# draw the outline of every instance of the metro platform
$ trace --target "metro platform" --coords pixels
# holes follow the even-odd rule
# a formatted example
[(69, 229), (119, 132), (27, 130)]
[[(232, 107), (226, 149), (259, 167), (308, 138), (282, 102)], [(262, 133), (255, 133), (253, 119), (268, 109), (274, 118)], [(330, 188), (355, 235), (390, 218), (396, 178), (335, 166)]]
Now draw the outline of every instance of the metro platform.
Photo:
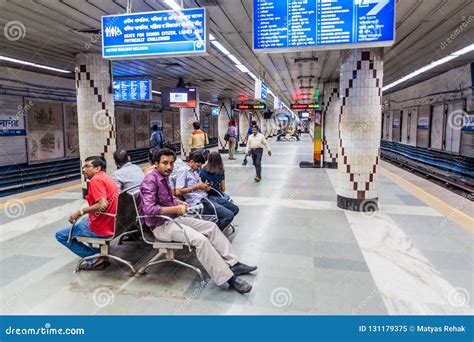
[[(157, 315), (387, 315), (471, 315), (474, 295), (473, 258), (474, 234), (474, 207), (472, 202), (385, 162), (381, 163), (379, 178), (379, 211), (370, 214), (340, 210), (336, 204), (337, 169), (299, 169), (299, 161), (312, 159), (312, 143), (309, 135), (304, 135), (301, 142), (280, 142), (270, 139), (273, 156), (263, 158), (263, 180), (259, 183), (254, 182), (253, 166), (242, 166), (242, 154), (234, 161), (225, 160), (227, 189), (241, 210), (235, 221), (238, 225), (237, 232), (231, 240), (242, 261), (259, 267), (256, 273), (243, 277), (254, 285), (252, 292), (247, 295), (219, 288), (211, 281), (203, 286), (193, 271), (169, 263), (152, 267), (144, 277), (129, 277), (126, 270), (115, 263), (103, 271), (73, 273), (79, 259), (55, 240), (55, 231), (68, 225), (67, 216), (82, 205), (80, 184), (76, 182), (15, 196), (23, 203), (17, 212), (0, 216), (1, 311), (5, 315)], [(112, 246), (118, 255), (126, 256), (139, 266), (157, 252), (132, 242)], [(189, 263), (199, 266), (197, 259), (191, 254), (182, 252)], [(2, 199), (1, 210), (6, 211), (4, 203), (11, 198)]]

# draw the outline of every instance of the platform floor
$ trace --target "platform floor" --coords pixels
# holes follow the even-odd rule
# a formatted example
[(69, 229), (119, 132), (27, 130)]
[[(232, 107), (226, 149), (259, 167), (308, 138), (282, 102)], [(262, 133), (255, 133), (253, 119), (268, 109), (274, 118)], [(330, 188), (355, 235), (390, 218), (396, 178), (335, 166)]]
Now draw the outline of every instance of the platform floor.
[[(381, 209), (376, 213), (368, 214), (345, 211), (337, 208), (335, 187), (338, 171), (325, 169), (299, 169), (299, 161), (312, 159), (312, 145), (307, 135), (301, 142), (272, 142), (273, 157), (264, 156), (263, 179), (259, 184), (254, 182), (253, 166), (241, 167), (242, 154), (234, 162), (226, 160), (227, 188), (242, 210), (236, 219), (239, 229), (232, 242), (243, 262), (259, 266), (257, 274), (243, 276), (255, 286), (249, 295), (241, 295), (234, 291), (220, 289), (211, 282), (202, 288), (192, 270), (170, 265), (155, 266), (145, 277), (127, 277), (125, 269), (113, 265), (102, 272), (73, 272), (78, 259), (55, 241), (54, 232), (67, 225), (67, 216), (82, 205), (78, 184), (68, 184), (68, 188), (43, 189), (35, 194), (18, 196), (21, 200), (9, 199), (10, 206), (0, 205), (0, 290), (2, 314), (87, 314), (167, 314), (270, 314), (389, 315), (473, 314), (474, 282), (473, 272), (474, 220), (471, 214), (473, 203), (456, 195), (448, 201), (443, 200), (436, 185), (415, 177), (383, 162), (379, 180)], [(134, 243), (114, 247), (117, 253), (142, 264), (156, 252)], [(199, 265), (194, 256), (181, 253), (189, 262)]]

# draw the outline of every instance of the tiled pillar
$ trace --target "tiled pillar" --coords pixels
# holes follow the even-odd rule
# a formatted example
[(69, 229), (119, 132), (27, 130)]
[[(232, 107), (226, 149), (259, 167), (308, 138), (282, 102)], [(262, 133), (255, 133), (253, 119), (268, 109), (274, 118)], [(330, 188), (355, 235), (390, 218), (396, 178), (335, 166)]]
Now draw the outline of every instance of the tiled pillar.
[(218, 119), (218, 146), (219, 152), (224, 153), (228, 153), (228, 142), (225, 141), (224, 138), (229, 126), (228, 125), (229, 121), (232, 116), (232, 104), (231, 99), (219, 99), (220, 109)]
[[(75, 73), (77, 96), (78, 128), (79, 134), (79, 149), (81, 165), (86, 157), (98, 155), (104, 157), (107, 163), (107, 173), (111, 174), (116, 168), (113, 158), (113, 154), (116, 149), (116, 129), (114, 111), (114, 103), (112, 89), (111, 62), (102, 58), (101, 54), (94, 54), (82, 53), (75, 58)], [(82, 183), (83, 193), (87, 192), (87, 186), (83, 176)]]
[(339, 88), (339, 82), (328, 82), (324, 84), (323, 121), (323, 139), (324, 161), (324, 167), (329, 168), (337, 168), (338, 148), (338, 128), (340, 107)]
[(239, 130), (240, 142), (240, 146), (245, 146), (246, 144), (246, 140), (248, 128), (250, 127), (250, 115), (251, 114), (246, 111), (241, 111), (239, 115)]
[(197, 94), (196, 95), (196, 108), (180, 108), (180, 123), (181, 145), (181, 158), (186, 160), (189, 155), (191, 151), (189, 144), (189, 140), (194, 129), (192, 124), (195, 122), (200, 122), (199, 109), (199, 95), (198, 90), (196, 90)]
[(383, 77), (383, 60), (382, 49), (355, 49), (349, 51), (342, 59), (340, 71), (340, 95), (341, 105), (339, 115), (338, 187), (337, 192), (337, 203), (340, 208), (356, 211), (371, 211), (377, 209), (378, 202), (377, 179), (380, 148), (382, 89)]

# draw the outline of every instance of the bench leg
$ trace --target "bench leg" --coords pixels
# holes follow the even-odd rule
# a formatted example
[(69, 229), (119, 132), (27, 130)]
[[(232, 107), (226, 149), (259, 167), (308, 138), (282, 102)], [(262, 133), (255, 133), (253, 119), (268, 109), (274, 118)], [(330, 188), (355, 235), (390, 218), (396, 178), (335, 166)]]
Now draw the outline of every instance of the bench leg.
[(75, 273), (80, 271), (80, 267), (82, 263), (88, 260), (95, 259), (95, 258), (104, 257), (112, 259), (117, 261), (125, 265), (130, 268), (134, 275), (136, 273), (135, 269), (131, 263), (116, 256), (108, 254), (109, 255), (104, 255), (100, 253), (80, 259), (74, 272)]
[(162, 255), (160, 252), (158, 255), (153, 258), (153, 259), (140, 269), (137, 273), (137, 275), (144, 275), (149, 267), (162, 263), (171, 262), (173, 262), (183, 266), (191, 269), (197, 273), (199, 275), (201, 282), (205, 282), (202, 272), (198, 267), (194, 266), (173, 258), (167, 258), (159, 260), (156, 260), (157, 257)]
[(133, 231), (128, 231), (122, 234), (119, 238), (118, 245), (122, 245), (123, 243), (123, 238), (127, 236), (135, 233), (139, 231), (137, 230), (131, 230)]

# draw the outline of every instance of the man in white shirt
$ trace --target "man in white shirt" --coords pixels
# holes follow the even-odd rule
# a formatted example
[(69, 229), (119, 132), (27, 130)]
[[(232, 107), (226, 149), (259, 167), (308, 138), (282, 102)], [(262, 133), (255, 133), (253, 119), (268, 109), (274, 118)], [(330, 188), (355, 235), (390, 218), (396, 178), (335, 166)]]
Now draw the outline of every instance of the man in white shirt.
[(252, 128), (252, 134), (248, 137), (247, 144), (245, 151), (246, 155), (250, 149), (254, 166), (256, 170), (256, 174), (255, 181), (260, 183), (261, 177), (261, 163), (263, 151), (264, 147), (268, 151), (268, 155), (271, 156), (271, 151), (263, 134), (258, 132), (258, 126), (254, 125)]

